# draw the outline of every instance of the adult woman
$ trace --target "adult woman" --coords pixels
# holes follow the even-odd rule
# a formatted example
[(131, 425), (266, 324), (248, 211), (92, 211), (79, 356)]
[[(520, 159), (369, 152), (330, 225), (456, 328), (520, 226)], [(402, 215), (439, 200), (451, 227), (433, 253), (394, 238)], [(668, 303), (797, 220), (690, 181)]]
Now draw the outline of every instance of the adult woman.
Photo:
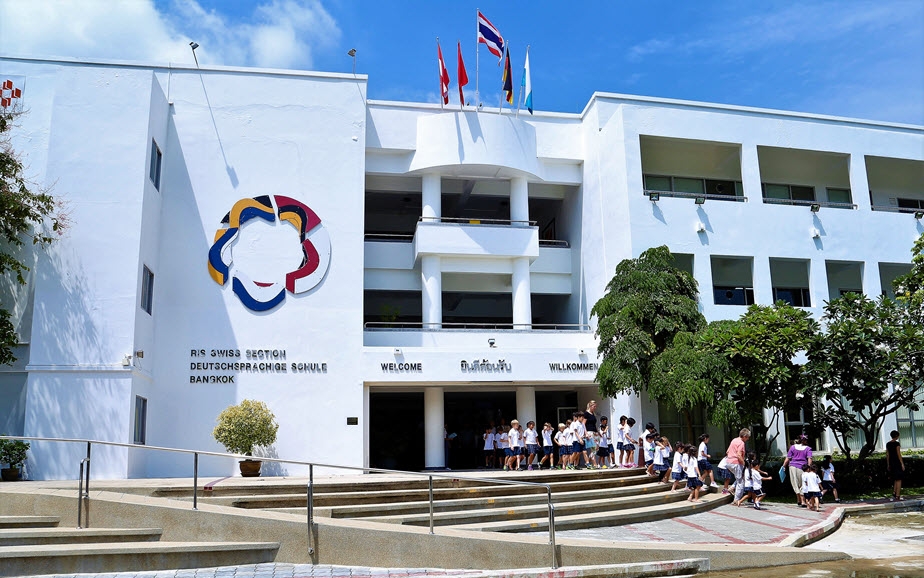
[(788, 474), (790, 478), (791, 486), (796, 494), (799, 507), (806, 507), (805, 501), (802, 493), (802, 467), (807, 464), (812, 465), (812, 448), (807, 445), (808, 439), (803, 433), (791, 446), (783, 463), (783, 467), (788, 467)]
[(583, 413), (586, 420), (585, 427), (588, 432), (597, 432), (597, 418), (595, 411), (597, 407), (597, 403), (594, 399), (587, 403), (586, 409)]

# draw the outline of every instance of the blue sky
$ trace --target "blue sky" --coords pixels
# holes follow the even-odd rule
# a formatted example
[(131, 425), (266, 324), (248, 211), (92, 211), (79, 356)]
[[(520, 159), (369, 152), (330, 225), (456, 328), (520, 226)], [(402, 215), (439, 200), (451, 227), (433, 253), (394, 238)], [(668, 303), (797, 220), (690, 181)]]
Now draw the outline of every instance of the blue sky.
[[(535, 106), (541, 111), (580, 112), (595, 90), (800, 111), (924, 125), (924, 0), (904, 0), (816, 2), (672, 2), (526, 3), (314, 0), (127, 0), (119, 3), (101, 0), (0, 0), (0, 53), (48, 55), (182, 62), (190, 59), (188, 40), (196, 40), (201, 46), (197, 53), (202, 63), (293, 68), (349, 72), (352, 64), (346, 50), (357, 48), (357, 72), (369, 75), (369, 98), (438, 102), (435, 36), (440, 36), (452, 81), (450, 93), (455, 100), (455, 43), (460, 39), (471, 81), (467, 94), (473, 98), (475, 69), (475, 10), (479, 6), (510, 43), (518, 85), (525, 47), (529, 43)], [(484, 104), (497, 106), (501, 72), (492, 56), (482, 46), (480, 79)]]

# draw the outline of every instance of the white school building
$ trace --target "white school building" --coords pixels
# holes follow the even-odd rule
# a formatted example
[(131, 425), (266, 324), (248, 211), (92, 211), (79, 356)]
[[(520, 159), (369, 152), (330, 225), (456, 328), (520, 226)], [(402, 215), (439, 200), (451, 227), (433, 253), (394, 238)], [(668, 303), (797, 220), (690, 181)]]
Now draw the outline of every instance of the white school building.
[[(824, 302), (846, 291), (891, 295), (891, 281), (910, 269), (912, 243), (924, 230), (924, 127), (754, 108), (595, 92), (581, 113), (521, 112), (367, 100), (367, 76), (294, 71), (1, 57), (0, 76), (11, 104), (25, 111), (11, 137), (33, 181), (63, 200), (72, 225), (51, 248), (21, 254), (32, 269), (22, 288), (3, 279), (2, 303), (11, 309), (21, 339), (15, 365), (0, 367), (0, 432), (13, 435), (92, 439), (222, 452), (211, 435), (219, 411), (244, 399), (264, 400), (278, 417), (279, 436), (269, 455), (311, 462), (404, 469), (475, 468), (481, 463), (481, 435), (489, 424), (517, 419), (556, 422), (595, 398), (599, 414), (654, 422), (671, 440), (708, 430), (716, 447), (727, 442), (726, 434), (695, 411), (690, 425), (674, 410), (639, 396), (600, 399), (594, 379), (598, 362), (591, 311), (619, 262), (665, 244), (699, 283), (702, 310), (708, 320), (739, 317), (749, 304), (786, 300), (820, 318)], [(101, 446), (93, 450), (93, 478), (191, 476), (191, 457)], [(34, 442), (26, 468), (31, 479), (75, 478), (85, 446)], [(884, 426), (901, 430), (903, 447), (924, 447), (924, 413), (902, 410)], [(801, 431), (812, 403), (794, 400), (778, 443)], [(202, 475), (232, 475), (234, 461), (209, 458), (200, 461)], [(271, 475), (305, 475), (303, 467), (264, 465)], [(822, 451), (836, 448), (825, 435), (814, 442)]]

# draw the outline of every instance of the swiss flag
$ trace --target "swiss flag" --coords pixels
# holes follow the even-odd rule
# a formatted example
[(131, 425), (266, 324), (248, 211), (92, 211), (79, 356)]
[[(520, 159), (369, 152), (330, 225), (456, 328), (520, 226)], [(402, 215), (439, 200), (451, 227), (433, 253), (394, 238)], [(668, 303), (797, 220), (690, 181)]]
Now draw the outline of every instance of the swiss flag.
[(448, 90), (450, 79), (447, 68), (446, 68), (440, 46), (438, 45), (438, 60), (440, 77), (441, 95), (443, 104), (448, 104), (449, 100), (449, 90)]

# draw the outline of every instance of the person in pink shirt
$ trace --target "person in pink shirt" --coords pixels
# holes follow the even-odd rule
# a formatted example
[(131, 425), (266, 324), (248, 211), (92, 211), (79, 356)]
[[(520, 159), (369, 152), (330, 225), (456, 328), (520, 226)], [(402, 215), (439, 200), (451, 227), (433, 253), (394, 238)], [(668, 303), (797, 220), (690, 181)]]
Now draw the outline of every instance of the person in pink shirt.
[[(726, 452), (726, 468), (735, 477), (735, 501), (739, 500), (744, 492), (743, 474), (746, 461), (746, 443), (749, 438), (751, 433), (749, 429), (744, 428), (739, 431), (739, 436), (731, 441)], [(726, 480), (726, 486), (723, 490), (723, 495), (728, 493), (727, 486), (728, 480)]]

